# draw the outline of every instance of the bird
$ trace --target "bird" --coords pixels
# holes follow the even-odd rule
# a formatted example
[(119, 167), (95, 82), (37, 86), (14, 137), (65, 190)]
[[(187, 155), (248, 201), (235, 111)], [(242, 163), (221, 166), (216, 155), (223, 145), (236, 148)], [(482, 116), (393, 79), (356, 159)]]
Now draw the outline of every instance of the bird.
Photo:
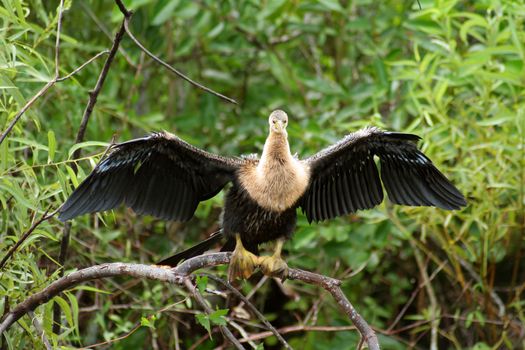
[[(372, 208), (383, 202), (385, 189), (391, 202), (399, 205), (436, 207), (447, 210), (457, 210), (468, 204), (462, 194), (416, 146), (421, 137), (413, 134), (380, 130), (376, 127), (367, 127), (349, 134), (334, 144), (309, 157), (301, 159), (291, 153), (287, 132), (288, 116), (283, 110), (275, 110), (268, 116), (269, 131), (260, 157), (256, 155), (233, 157), (217, 155), (198, 148), (165, 131), (152, 133), (148, 136), (112, 145), (108, 153), (69, 197), (59, 210), (59, 220), (66, 221), (83, 214), (109, 210), (124, 204), (140, 215), (151, 215), (161, 219), (185, 222), (191, 219), (199, 203), (215, 196), (230, 182), (222, 211), (221, 230), (202, 242), (157, 264), (175, 266), (183, 260), (202, 254), (219, 242), (224, 242), (222, 251), (232, 251), (228, 272), (228, 279), (249, 278), (258, 267), (265, 275), (286, 278), (289, 268), (282, 256), (283, 245), (292, 235), (296, 226), (298, 208), (305, 215), (310, 224)], [(268, 256), (259, 256), (259, 244), (275, 241), (273, 253)]]

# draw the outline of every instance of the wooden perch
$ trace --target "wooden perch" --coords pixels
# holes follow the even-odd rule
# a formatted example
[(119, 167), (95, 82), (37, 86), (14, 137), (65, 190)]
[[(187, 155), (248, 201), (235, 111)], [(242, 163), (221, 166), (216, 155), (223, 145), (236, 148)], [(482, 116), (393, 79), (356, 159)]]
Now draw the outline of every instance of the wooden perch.
[[(188, 260), (174, 268), (168, 270), (164, 267), (153, 265), (118, 263), (110, 263), (98, 265), (76, 271), (55, 281), (41, 291), (31, 296), (16, 306), (4, 316), (0, 324), (0, 335), (8, 330), (11, 325), (23, 316), (50, 300), (64, 291), (84, 282), (104, 278), (122, 276), (129, 276), (137, 278), (146, 278), (184, 286), (188, 286), (189, 276), (195, 271), (200, 269), (229, 263), (231, 253), (222, 252), (202, 255)], [(297, 280), (324, 288), (332, 295), (341, 309), (351, 320), (362, 336), (362, 342), (366, 342), (371, 350), (380, 350), (377, 337), (374, 331), (355, 309), (343, 293), (341, 287), (341, 281), (322, 275), (298, 269), (290, 269), (288, 279)], [(229, 339), (229, 333), (224, 336)]]

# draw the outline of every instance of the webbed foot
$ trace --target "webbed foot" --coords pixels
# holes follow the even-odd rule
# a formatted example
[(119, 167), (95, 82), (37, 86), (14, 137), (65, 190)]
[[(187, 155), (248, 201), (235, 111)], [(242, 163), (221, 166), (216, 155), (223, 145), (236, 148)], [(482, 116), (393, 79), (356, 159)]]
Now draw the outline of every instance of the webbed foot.
[(276, 277), (280, 278), (284, 281), (288, 275), (288, 266), (286, 262), (279, 256), (271, 255), (273, 256), (266, 256), (260, 257), (260, 267), (262, 272), (266, 275), (272, 277)]
[(236, 235), (236, 246), (231, 258), (228, 271), (228, 280), (231, 281), (235, 280), (237, 278), (242, 278), (246, 279), (250, 277), (253, 273), (255, 269), (259, 266), (259, 257), (245, 249), (243, 245), (239, 235)]
[(286, 262), (282, 259), (281, 255), (282, 247), (284, 243), (284, 239), (279, 239), (276, 244), (273, 256), (265, 256), (259, 257), (259, 262), (261, 270), (265, 275), (272, 277), (277, 277), (284, 281), (288, 275), (288, 266)]

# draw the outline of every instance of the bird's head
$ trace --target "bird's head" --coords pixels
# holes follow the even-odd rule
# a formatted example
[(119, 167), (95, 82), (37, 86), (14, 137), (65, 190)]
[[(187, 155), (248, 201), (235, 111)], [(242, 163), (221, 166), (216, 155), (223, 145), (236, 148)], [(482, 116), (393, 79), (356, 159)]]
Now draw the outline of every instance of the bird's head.
[(286, 133), (286, 129), (288, 121), (288, 117), (286, 113), (284, 111), (280, 110), (275, 110), (270, 114), (269, 119), (270, 132), (281, 133)]

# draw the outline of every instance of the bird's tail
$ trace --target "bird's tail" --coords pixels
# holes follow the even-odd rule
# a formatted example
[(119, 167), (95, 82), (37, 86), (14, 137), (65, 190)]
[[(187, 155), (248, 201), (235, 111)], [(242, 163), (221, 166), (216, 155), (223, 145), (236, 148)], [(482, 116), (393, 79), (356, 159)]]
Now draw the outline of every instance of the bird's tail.
[(182, 260), (186, 260), (191, 258), (202, 254), (206, 251), (210, 249), (214, 244), (221, 242), (223, 238), (222, 229), (207, 239), (186, 250), (176, 254), (161, 261), (156, 264), (159, 265), (165, 265), (173, 267), (177, 266)]

